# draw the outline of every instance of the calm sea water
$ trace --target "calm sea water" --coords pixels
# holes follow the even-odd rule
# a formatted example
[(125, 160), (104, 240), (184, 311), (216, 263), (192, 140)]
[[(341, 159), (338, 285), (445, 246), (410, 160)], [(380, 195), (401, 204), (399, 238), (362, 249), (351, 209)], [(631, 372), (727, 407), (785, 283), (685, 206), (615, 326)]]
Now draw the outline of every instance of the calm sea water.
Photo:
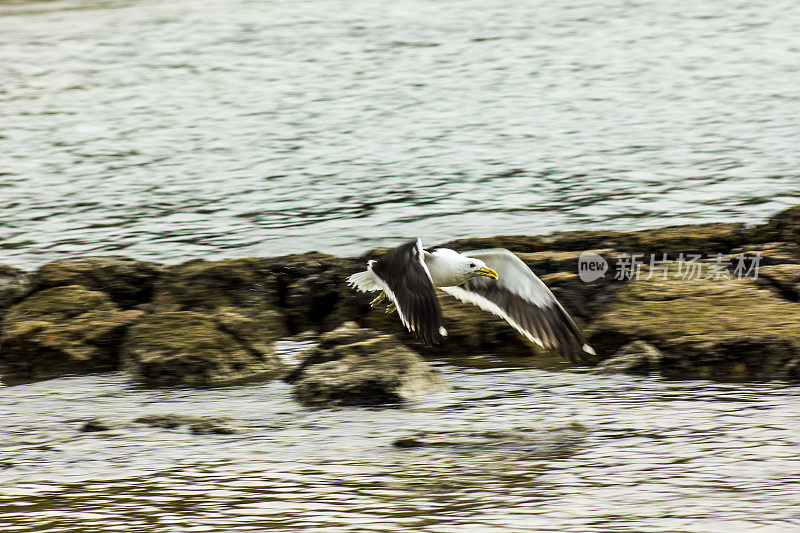
[[(800, 202), (800, 4), (794, 2), (520, 1), (500, 0), (355, 1), (59, 0), (0, 3), (0, 262), (30, 268), (49, 260), (77, 254), (116, 253), (168, 262), (200, 257), (269, 256), (315, 249), (348, 255), (420, 234), (428, 244), (463, 236), (543, 232), (576, 228), (622, 229), (711, 220), (758, 222), (782, 207)], [(784, 532), (800, 529), (800, 430), (797, 423), (799, 387), (780, 384), (717, 384), (539, 370), (486, 357), (477, 364), (441, 367), (452, 390), (393, 409), (306, 409), (293, 402), (290, 386), (278, 382), (199, 391), (138, 389), (116, 373), (0, 388), (0, 528), (4, 532), (161, 531), (510, 531)], [(91, 434), (76, 431), (87, 416), (122, 424), (144, 414), (228, 415), (247, 431), (231, 436), (196, 436), (181, 430), (131, 428)], [(398, 450), (391, 442), (420, 432), (451, 446)]]
[(418, 235), (431, 245), (454, 237), (543, 232), (576, 228), (634, 228), (712, 220), (759, 222), (778, 209), (800, 202), (800, 70), (800, 4), (794, 1), (729, 1), (684, 2), (593, 0), (570, 2), (499, 0), (434, 0), (364, 1), (59, 0), (44, 2), (0, 1), (0, 262), (27, 267), (74, 254), (115, 253), (170, 262), (196, 257), (271, 256), (314, 249), (348, 255)]

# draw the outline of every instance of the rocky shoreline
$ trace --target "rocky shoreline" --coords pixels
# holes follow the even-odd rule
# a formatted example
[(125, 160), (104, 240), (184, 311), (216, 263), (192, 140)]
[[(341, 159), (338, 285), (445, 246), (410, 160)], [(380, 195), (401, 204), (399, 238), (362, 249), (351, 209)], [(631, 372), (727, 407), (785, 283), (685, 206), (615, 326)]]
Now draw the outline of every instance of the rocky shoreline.
[[(275, 258), (250, 258), (215, 261), (198, 260), (170, 266), (123, 257), (79, 257), (51, 262), (30, 273), (0, 265), (0, 374), (5, 384), (51, 378), (67, 374), (120, 370), (148, 386), (211, 386), (282, 377), (296, 384), (298, 401), (309, 404), (392, 403), (414, 394), (443, 389), (444, 383), (425, 360), (465, 355), (489, 354), (547, 359), (502, 320), (442, 295), (449, 336), (444, 346), (424, 347), (402, 328), (397, 318), (369, 308), (370, 295), (354, 293), (344, 280), (382, 250), (378, 249), (356, 258), (341, 258), (314, 252)], [(459, 250), (502, 246), (514, 251), (539, 275), (588, 334), (598, 353), (595, 370), (605, 372), (657, 373), (670, 378), (731, 380), (800, 379), (800, 205), (780, 212), (758, 227), (732, 223), (688, 225), (628, 232), (576, 231), (540, 236), (508, 236), (460, 240), (441, 244)], [(299, 335), (317, 342), (295, 366), (277, 357), (273, 342)], [(610, 262), (605, 277), (589, 282), (580, 279), (578, 257), (590, 250)], [(701, 277), (686, 277), (676, 259), (696, 254), (706, 269)], [(758, 257), (757, 277), (732, 275), (738, 257)], [(651, 257), (670, 261), (656, 272)], [(718, 266), (724, 262), (731, 269), (721, 274)]]

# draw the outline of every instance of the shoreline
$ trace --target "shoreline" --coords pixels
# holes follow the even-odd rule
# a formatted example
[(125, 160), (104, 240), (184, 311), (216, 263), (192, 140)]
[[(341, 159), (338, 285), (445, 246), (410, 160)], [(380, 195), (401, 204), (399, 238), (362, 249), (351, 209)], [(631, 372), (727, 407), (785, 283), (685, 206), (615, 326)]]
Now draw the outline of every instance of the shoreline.
[[(274, 353), (273, 341), (301, 334), (318, 340), (345, 324), (358, 329), (361, 340), (381, 337), (381, 350), (401, 349), (426, 359), (479, 354), (544, 357), (501, 319), (445, 296), (441, 300), (451, 334), (444, 346), (424, 347), (402, 328), (398, 319), (369, 308), (370, 295), (352, 292), (343, 280), (385, 249), (378, 248), (358, 257), (346, 258), (314, 252), (269, 258), (244, 258), (207, 261), (201, 259), (170, 265), (117, 256), (84, 256), (53, 261), (28, 272), (0, 264), (0, 376), (37, 380), (73, 373), (125, 370), (136, 380), (149, 385), (213, 386), (239, 380), (276, 378), (288, 371)], [(629, 231), (574, 231), (535, 236), (518, 235), (460, 239), (441, 244), (459, 251), (502, 246), (518, 254), (548, 286), (585, 331), (598, 352), (597, 371), (653, 373), (672, 378), (800, 380), (800, 205), (775, 214), (763, 224), (709, 223)], [(579, 271), (579, 258), (587, 251), (608, 261), (604, 275), (587, 282)], [(677, 259), (699, 254), (695, 266), (717, 274), (689, 278), (676, 275)], [(733, 276), (737, 258), (758, 259), (756, 276)], [(641, 265), (626, 273), (624, 264), (634, 254), (641, 255)], [(671, 263), (653, 276), (653, 256)], [(727, 276), (719, 274), (722, 261), (728, 261)]]

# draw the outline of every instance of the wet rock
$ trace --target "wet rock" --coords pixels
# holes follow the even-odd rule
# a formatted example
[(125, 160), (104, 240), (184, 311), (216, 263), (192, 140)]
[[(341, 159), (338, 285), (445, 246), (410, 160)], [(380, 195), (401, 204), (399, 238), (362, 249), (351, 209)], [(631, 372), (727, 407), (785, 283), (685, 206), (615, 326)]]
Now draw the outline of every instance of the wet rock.
[(612, 249), (628, 253), (707, 253), (725, 252), (749, 242), (764, 242), (757, 228), (750, 228), (738, 223), (708, 223), (704, 224), (683, 225), (626, 232), (610, 231), (581, 231), (557, 232), (543, 236), (504, 236), (476, 239), (461, 239), (441, 245), (461, 251), (472, 249), (499, 247), (507, 248), (517, 253), (526, 253), (546, 251), (579, 251), (599, 249)]
[(169, 429), (174, 429), (186, 426), (191, 433), (200, 435), (211, 434), (233, 434), (241, 432), (241, 429), (231, 425), (232, 420), (226, 417), (193, 416), (172, 414), (159, 414), (157, 415), (148, 415), (136, 418), (133, 422), (151, 427)]
[(31, 288), (30, 274), (16, 268), (4, 265), (0, 265), (0, 312), (20, 300), (30, 292)]
[(759, 266), (770, 266), (782, 264), (800, 264), (800, 245), (795, 243), (777, 242), (769, 242), (758, 244), (748, 244), (731, 250), (730, 258), (735, 265), (739, 256), (743, 255), (747, 258), (754, 258), (757, 254), (759, 257)]
[(34, 272), (32, 282), (35, 290), (40, 291), (59, 286), (80, 285), (90, 290), (101, 291), (109, 294), (116, 304), (123, 308), (129, 308), (151, 301), (155, 281), (162, 275), (163, 267), (155, 263), (118, 256), (87, 256), (54, 261), (44, 265)]
[(749, 281), (698, 279), (654, 279), (629, 282), (594, 322), (589, 330), (591, 343), (601, 354), (613, 353), (626, 343), (636, 340), (646, 340), (664, 353), (659, 369), (662, 374), (672, 377), (720, 379), (796, 379), (795, 370), (800, 359), (800, 305), (785, 300)]
[(322, 337), (318, 346), (309, 350), (303, 363), (289, 378), (295, 385), (295, 397), (302, 403), (308, 405), (368, 405), (395, 404), (414, 396), (445, 390), (444, 383), (440, 375), (417, 354), (398, 342), (395, 338), (348, 323)]
[(155, 286), (154, 309), (161, 311), (181, 311), (212, 312), (220, 308), (240, 309), (238, 308), (263, 309), (274, 308), (273, 281), (268, 259), (245, 258), (217, 261), (197, 260), (169, 267)]
[(249, 322), (247, 318), (235, 313), (221, 317), (218, 310), (217, 320), (213, 316), (187, 311), (157, 313), (146, 317), (129, 329), (122, 344), (121, 353), (124, 368), (146, 384), (156, 386), (182, 385), (193, 386), (213, 386), (276, 377), (283, 369), (283, 365), (275, 354), (271, 344), (259, 336), (261, 322)]
[(219, 261), (193, 261), (168, 268), (156, 285), (154, 299), (151, 309), (155, 312), (176, 311), (190, 311), (211, 315), (224, 315), (234, 321), (237, 314), (248, 321), (260, 323), (262, 337), (270, 341), (288, 335), (285, 318), (278, 308), (276, 282), (270, 268), (270, 260), (251, 258)]
[(309, 330), (328, 331), (336, 328), (353, 316), (349, 309), (341, 305), (343, 296), (347, 297), (346, 279), (354, 272), (363, 269), (364, 263), (355, 259), (344, 259), (324, 254), (310, 253), (289, 256), (273, 260), (272, 268), (283, 292), (281, 302), (288, 321), (290, 332), (297, 333)]
[(612, 301), (617, 291), (624, 285), (623, 281), (613, 279), (614, 272), (589, 283), (582, 281), (578, 274), (570, 272), (558, 272), (551, 274), (546, 274), (539, 277), (543, 281), (562, 305), (583, 329), (597, 315), (599, 311)]
[(774, 289), (782, 297), (795, 302), (800, 301), (800, 264), (782, 264), (778, 265), (761, 267), (759, 270), (759, 276), (756, 282), (760, 285)]
[(663, 353), (657, 348), (651, 344), (641, 340), (637, 340), (629, 343), (620, 348), (613, 356), (597, 365), (596, 371), (602, 373), (614, 373), (647, 374), (659, 370), (662, 365)]
[(77, 431), (86, 433), (93, 432), (101, 432), (113, 430), (115, 428), (111, 425), (101, 420), (96, 419), (92, 419), (83, 423)]
[(139, 319), (143, 312), (135, 310), (120, 310), (107, 294), (97, 291), (90, 291), (79, 285), (53, 288), (38, 292), (8, 309), (0, 325), (0, 361), (5, 366), (4, 374), (20, 379), (44, 379), (64, 374), (114, 370), (119, 366), (118, 350), (121, 339), (127, 327)]
[(566, 426), (549, 429), (537, 428), (520, 428), (498, 431), (494, 430), (444, 431), (421, 431), (409, 436), (396, 439), (392, 442), (393, 446), (401, 449), (426, 448), (446, 448), (454, 450), (489, 452), (493, 450), (505, 452), (516, 452), (546, 456), (568, 456), (578, 450), (586, 435), (587, 429), (579, 424), (571, 424)]
[(188, 425), (190, 432), (197, 435), (224, 434), (235, 434), (241, 432), (241, 429), (229, 426), (225, 423), (216, 422), (216, 421), (202, 420)]
[[(555, 250), (548, 243), (548, 236), (510, 235), (508, 236), (500, 236), (481, 238), (466, 238), (449, 241), (445, 243), (430, 247), (433, 248), (449, 248), (461, 252), (469, 250), (485, 249), (490, 248), (505, 248), (513, 251), (516, 253), (531, 253), (550, 250)], [(368, 255), (364, 258), (375, 258), (374, 255)], [(429, 245), (425, 245), (427, 250)]]
[[(761, 234), (769, 240), (778, 241), (786, 241), (796, 243), (800, 243), (800, 205), (796, 205), (782, 211), (772, 216), (767, 223), (759, 228)], [(754, 243), (759, 241), (750, 241)]]

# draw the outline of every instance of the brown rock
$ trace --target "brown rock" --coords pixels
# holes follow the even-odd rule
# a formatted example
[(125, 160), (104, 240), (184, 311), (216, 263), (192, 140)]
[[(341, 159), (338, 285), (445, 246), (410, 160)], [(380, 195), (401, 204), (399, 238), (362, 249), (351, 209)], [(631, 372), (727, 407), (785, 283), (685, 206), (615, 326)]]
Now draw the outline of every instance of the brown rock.
[(68, 373), (78, 373), (112, 370), (118, 368), (118, 346), (125, 329), (142, 315), (141, 311), (131, 310), (121, 311), (106, 293), (88, 290), (80, 286), (67, 286), (48, 289), (34, 294), (9, 309), (0, 324), (0, 361), (5, 367), (6, 375), (19, 379), (44, 379)]
[(774, 289), (782, 297), (795, 302), (800, 301), (800, 264), (780, 264), (782, 265), (767, 266), (761, 267), (758, 273), (758, 277), (756, 282), (760, 285)]
[(151, 301), (154, 284), (163, 272), (163, 267), (155, 263), (117, 256), (88, 256), (54, 261), (44, 265), (34, 272), (32, 282), (35, 290), (40, 291), (59, 286), (80, 285), (90, 290), (106, 292), (116, 304), (123, 308), (128, 308)]
[(284, 368), (274, 352), (271, 343), (263, 342), (258, 335), (260, 324), (248, 323), (246, 318), (235, 316), (229, 323), (227, 331), (212, 316), (188, 311), (158, 313), (145, 317), (128, 331), (122, 345), (121, 352), (124, 368), (146, 384), (156, 386), (178, 385), (205, 386), (223, 385), (256, 379), (276, 377)]
[(30, 274), (16, 268), (4, 265), (0, 265), (0, 311), (12, 305), (21, 299), (29, 293), (31, 289)]
[(796, 205), (779, 212), (771, 217), (765, 225), (759, 227), (760, 233), (769, 240), (778, 241), (787, 241), (795, 243), (800, 243), (800, 205)]
[(357, 327), (349, 322), (340, 328), (322, 336), (319, 346), (309, 351), (304, 362), (291, 378), (295, 383), (295, 398), (307, 405), (373, 405), (397, 403), (414, 396), (440, 391), (445, 388), (443, 380), (420, 356), (401, 344), (391, 336)]
[(666, 280), (654, 279), (629, 282), (594, 322), (589, 330), (591, 343), (601, 353), (612, 353), (628, 342), (641, 339), (651, 343), (664, 353), (660, 367), (662, 373), (671, 377), (723, 379), (795, 379), (794, 370), (800, 360), (800, 305), (782, 299), (748, 281), (695, 279), (687, 280), (670, 278)]

